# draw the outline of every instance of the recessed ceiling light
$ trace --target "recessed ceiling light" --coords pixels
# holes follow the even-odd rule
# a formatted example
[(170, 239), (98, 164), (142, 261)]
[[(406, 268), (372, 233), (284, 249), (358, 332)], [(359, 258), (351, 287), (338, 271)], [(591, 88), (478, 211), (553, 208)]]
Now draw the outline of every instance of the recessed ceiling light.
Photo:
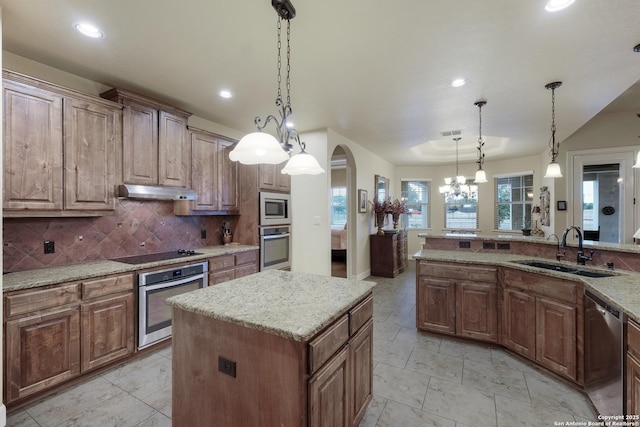
[(98, 28), (91, 24), (85, 23), (80, 23), (74, 25), (75, 29), (84, 35), (93, 38), (100, 38), (104, 36), (103, 32)]
[(452, 81), (451, 84), (452, 87), (460, 87), (465, 85), (466, 84), (466, 80), (462, 78), (459, 78)]
[(227, 90), (220, 90), (218, 93), (220, 97), (227, 99), (233, 98), (233, 94), (231, 91)]
[(574, 0), (549, 0), (544, 9), (550, 12), (554, 12), (559, 11), (568, 7), (576, 1)]

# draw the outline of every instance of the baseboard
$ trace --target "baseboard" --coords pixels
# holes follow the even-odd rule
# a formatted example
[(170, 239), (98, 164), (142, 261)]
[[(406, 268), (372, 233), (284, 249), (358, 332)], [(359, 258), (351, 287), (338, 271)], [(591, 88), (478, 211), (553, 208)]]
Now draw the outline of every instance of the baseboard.
[(357, 275), (357, 280), (363, 280), (371, 275), (370, 272), (371, 270), (369, 269), (364, 272)]
[(3, 404), (1, 404), (0, 407), (0, 427), (2, 427), (6, 426), (6, 406)]

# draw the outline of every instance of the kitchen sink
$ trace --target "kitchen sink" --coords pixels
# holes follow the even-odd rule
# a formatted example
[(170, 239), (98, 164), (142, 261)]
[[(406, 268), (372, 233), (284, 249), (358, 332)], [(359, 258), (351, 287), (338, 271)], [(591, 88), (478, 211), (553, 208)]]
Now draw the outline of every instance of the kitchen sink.
[(520, 261), (522, 262), (515, 261), (515, 263), (543, 269), (550, 270), (594, 278), (610, 277), (616, 274), (603, 272), (581, 269), (574, 266), (568, 266), (562, 265), (540, 261)]

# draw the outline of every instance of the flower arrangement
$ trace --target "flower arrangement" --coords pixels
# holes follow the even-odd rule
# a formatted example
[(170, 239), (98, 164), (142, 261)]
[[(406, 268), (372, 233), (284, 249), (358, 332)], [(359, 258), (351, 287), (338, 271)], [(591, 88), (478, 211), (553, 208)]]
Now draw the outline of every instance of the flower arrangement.
[(388, 199), (381, 201), (380, 202), (376, 196), (372, 202), (373, 208), (372, 210), (375, 216), (376, 220), (376, 225), (378, 229), (377, 234), (381, 235), (385, 233), (382, 231), (384, 224), (385, 218), (390, 212), (391, 201)]
[(389, 213), (391, 213), (393, 221), (393, 228), (397, 230), (400, 215), (406, 212), (406, 208), (404, 203), (396, 198), (389, 206)]

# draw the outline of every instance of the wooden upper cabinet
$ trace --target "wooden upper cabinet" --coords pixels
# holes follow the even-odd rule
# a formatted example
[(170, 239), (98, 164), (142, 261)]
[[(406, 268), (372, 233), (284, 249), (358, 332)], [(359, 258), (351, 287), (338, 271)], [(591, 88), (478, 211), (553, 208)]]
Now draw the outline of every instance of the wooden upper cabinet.
[(3, 159), (4, 165), (3, 210), (61, 210), (63, 206), (62, 155), (62, 96), (39, 88), (8, 80), (5, 72), (3, 83), (4, 105), (4, 118)]
[(230, 160), (228, 154), (236, 142), (200, 129), (190, 127), (189, 131), (191, 143), (190, 148), (190, 176), (191, 186), (197, 194), (197, 200), (193, 202), (176, 202), (174, 213), (178, 215), (206, 214), (210, 212), (223, 212), (227, 214), (239, 214), (239, 201), (238, 168), (237, 163)]
[(123, 167), (122, 176), (123, 182), (131, 184), (148, 185), (156, 185), (176, 187), (186, 187), (188, 183), (188, 174), (190, 167), (189, 141), (187, 139), (187, 124), (190, 114), (180, 110), (135, 93), (119, 89), (113, 89), (100, 94), (104, 98), (124, 104), (123, 119), (123, 142), (122, 161)]
[(287, 162), (275, 165), (269, 164), (260, 164), (258, 176), (259, 180), (258, 186), (260, 190), (265, 190), (289, 193), (290, 191), (290, 176), (286, 174), (281, 173), (282, 169), (286, 166)]
[(3, 143), (4, 167), (4, 201), (3, 210), (5, 216), (96, 216), (115, 209), (116, 150), (121, 140), (121, 105), (94, 97), (26, 76), (4, 70), (3, 74), (4, 112), (4, 139)]
[(92, 210), (115, 210), (115, 196), (114, 191), (116, 182), (115, 171), (116, 146), (121, 142), (120, 109), (101, 105), (81, 100), (66, 98), (64, 102), (64, 155), (65, 209)]
[(165, 111), (159, 111), (158, 163), (158, 184), (163, 186), (182, 187), (187, 186), (187, 180), (190, 163), (188, 144), (186, 134), (188, 116), (176, 114), (172, 114)]

